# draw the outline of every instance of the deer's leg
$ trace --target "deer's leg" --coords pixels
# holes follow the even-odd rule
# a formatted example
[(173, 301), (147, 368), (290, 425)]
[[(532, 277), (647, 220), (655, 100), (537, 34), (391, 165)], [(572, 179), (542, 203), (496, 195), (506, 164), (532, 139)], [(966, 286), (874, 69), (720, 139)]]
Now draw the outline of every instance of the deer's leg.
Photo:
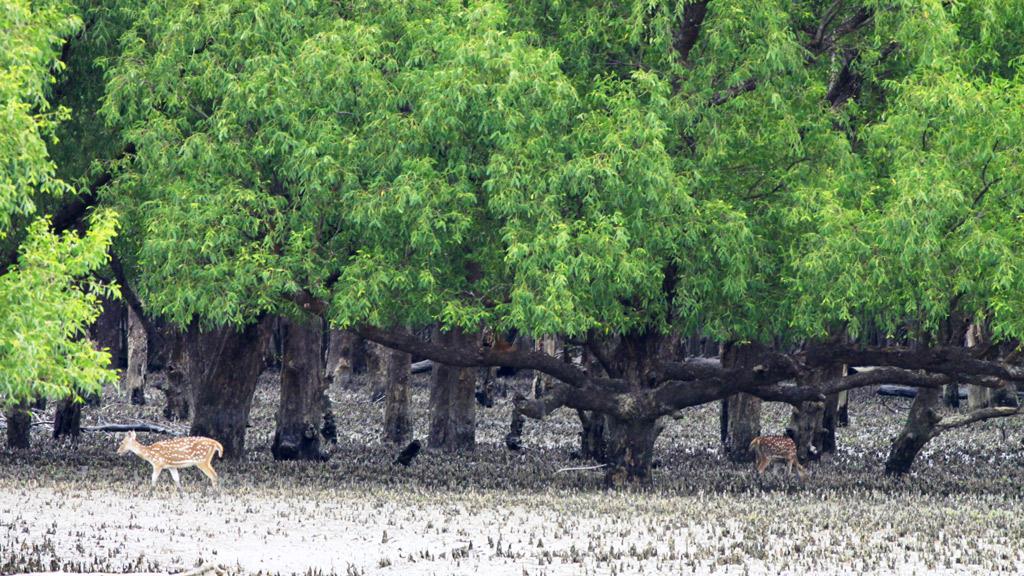
[(214, 488), (219, 488), (218, 476), (216, 472), (213, 468), (210, 461), (196, 465), (210, 480)]
[(172, 468), (168, 470), (175, 484), (179, 494), (181, 493), (181, 489), (178, 470)]
[(762, 475), (768, 466), (771, 461), (769, 458), (758, 458), (757, 465), (757, 471), (758, 475)]
[(153, 471), (151, 481), (151, 487), (155, 487), (159, 476), (162, 470), (163, 469), (155, 465), (154, 464)]

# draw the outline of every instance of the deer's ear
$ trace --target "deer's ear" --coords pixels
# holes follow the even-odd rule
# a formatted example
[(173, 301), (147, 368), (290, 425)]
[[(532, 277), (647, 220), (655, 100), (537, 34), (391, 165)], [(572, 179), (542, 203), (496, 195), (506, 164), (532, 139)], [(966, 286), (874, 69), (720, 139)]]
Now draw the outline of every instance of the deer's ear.
[(127, 434), (127, 438), (131, 439), (135, 439), (136, 438), (136, 434), (135, 431), (129, 431)]

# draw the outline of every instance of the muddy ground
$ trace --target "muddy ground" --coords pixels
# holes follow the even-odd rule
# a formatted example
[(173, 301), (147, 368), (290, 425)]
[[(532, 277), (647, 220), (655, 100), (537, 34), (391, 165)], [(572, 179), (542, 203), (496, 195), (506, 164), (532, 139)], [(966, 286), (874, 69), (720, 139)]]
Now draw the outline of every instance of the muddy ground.
[[(383, 406), (369, 402), (365, 388), (331, 389), (340, 437), (327, 463), (274, 463), (269, 450), (276, 399), (275, 374), (267, 373), (258, 391), (244, 463), (215, 463), (224, 484), (219, 497), (205, 489), (206, 479), (194, 469), (183, 472), (184, 496), (178, 496), (166, 474), (154, 492), (148, 486), (150, 466), (134, 456), (116, 457), (114, 434), (86, 433), (77, 447), (50, 440), (47, 426), (34, 428), (33, 449), (27, 453), (0, 452), (0, 574), (47, 571), (90, 572), (176, 572), (212, 563), (238, 574), (566, 575), (571, 574), (980, 574), (1024, 572), (1024, 421), (989, 422), (949, 433), (930, 444), (910, 476), (899, 480), (883, 477), (881, 464), (909, 406), (909, 400), (874, 396), (871, 390), (857, 391), (851, 406), (852, 426), (840, 430), (838, 454), (828, 461), (810, 464), (810, 477), (802, 483), (781, 473), (760, 483), (745, 465), (728, 464), (719, 451), (717, 404), (689, 409), (669, 423), (659, 442), (653, 491), (612, 493), (603, 490), (600, 470), (558, 471), (588, 464), (569, 457), (577, 444), (578, 422), (573, 412), (563, 411), (540, 423), (528, 420), (523, 452), (507, 452), (503, 443), (511, 408), (507, 399), (478, 412), (478, 449), (470, 456), (424, 453), (408, 470), (390, 464), (397, 450), (378, 441)], [(100, 408), (85, 408), (84, 424), (141, 421), (161, 423), (162, 394), (151, 389), (147, 407), (128, 406), (124, 392), (112, 388)], [(426, 378), (420, 375), (413, 399), (417, 438), (426, 431)], [(771, 406), (764, 417), (765, 433), (781, 433), (787, 414), (781, 406)], [(143, 443), (161, 439), (156, 435), (142, 434)], [(41, 412), (40, 421), (52, 420), (52, 412)]]

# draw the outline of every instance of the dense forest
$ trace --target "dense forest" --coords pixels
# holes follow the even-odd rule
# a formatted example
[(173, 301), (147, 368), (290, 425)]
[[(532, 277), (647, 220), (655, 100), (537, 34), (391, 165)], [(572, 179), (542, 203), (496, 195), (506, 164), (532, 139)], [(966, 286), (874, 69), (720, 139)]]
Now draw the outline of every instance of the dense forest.
[[(731, 459), (749, 460), (749, 443), (761, 433), (762, 401), (792, 406), (788, 429), (804, 462), (835, 450), (851, 390), (885, 384), (914, 397), (884, 462), (889, 474), (906, 474), (927, 442), (947, 430), (1020, 413), (1017, 390), (1024, 369), (1024, 2), (1017, 0), (706, 0), (558, 1), (0, 0), (0, 388), (9, 447), (29, 445), (29, 407), (43, 400), (59, 401), (61, 433), (75, 433), (82, 404), (124, 374), (125, 392), (139, 402), (166, 402), (166, 416), (190, 419), (191, 433), (219, 440), (227, 459), (241, 458), (256, 383), (268, 362), (280, 365), (280, 400), (272, 449), (275, 458), (319, 460), (336, 431), (325, 393), (340, 371), (374, 370), (385, 405), (382, 435), (401, 449), (412, 439), (408, 413), (410, 369), (431, 370), (429, 449), (473, 450), (476, 404), (487, 403), (496, 370), (537, 375), (532, 394), (516, 394), (506, 444), (522, 450), (524, 429), (562, 409), (577, 412), (583, 453), (603, 464), (608, 486), (651, 484), (656, 441), (667, 420), (689, 407), (719, 402), (722, 440)], [(145, 383), (153, 363), (168, 373), (160, 395)]]

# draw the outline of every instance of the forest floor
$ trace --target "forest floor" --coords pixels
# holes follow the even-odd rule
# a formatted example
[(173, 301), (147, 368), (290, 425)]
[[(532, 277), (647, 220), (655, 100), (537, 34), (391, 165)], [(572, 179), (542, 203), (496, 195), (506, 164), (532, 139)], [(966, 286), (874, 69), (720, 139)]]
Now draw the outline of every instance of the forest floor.
[[(746, 465), (728, 463), (718, 448), (718, 404), (688, 409), (670, 422), (658, 441), (654, 488), (649, 491), (605, 492), (600, 470), (558, 471), (589, 464), (569, 457), (577, 446), (579, 425), (575, 413), (563, 410), (542, 422), (528, 421), (522, 452), (509, 452), (503, 445), (511, 408), (507, 397), (478, 412), (478, 450), (468, 456), (423, 452), (409, 469), (391, 465), (396, 449), (379, 442), (382, 405), (368, 402), (366, 389), (331, 389), (340, 438), (327, 463), (274, 463), (269, 452), (276, 406), (276, 374), (267, 373), (257, 393), (244, 463), (215, 463), (224, 484), (219, 497), (205, 489), (206, 479), (194, 469), (183, 472), (184, 496), (177, 495), (166, 473), (154, 492), (149, 489), (150, 466), (133, 455), (115, 456), (119, 436), (86, 432), (77, 446), (53, 442), (45, 425), (35, 428), (31, 452), (0, 451), (0, 574), (27, 572), (176, 572), (203, 565), (221, 565), (233, 574), (447, 575), (692, 574), (980, 574), (1024, 572), (1024, 421), (989, 422), (946, 434), (929, 445), (909, 476), (896, 480), (882, 475), (883, 460), (909, 406), (909, 400), (874, 396), (871, 390), (860, 390), (851, 401), (851, 427), (840, 429), (838, 453), (828, 461), (811, 463), (809, 479), (801, 483), (781, 472), (759, 483)], [(161, 423), (162, 394), (152, 389), (148, 406), (129, 406), (123, 391), (111, 390), (101, 407), (84, 409), (84, 424), (142, 421)], [(426, 430), (426, 376), (417, 376), (413, 403), (417, 437)], [(787, 410), (768, 406), (763, 420), (765, 433), (782, 433)], [(145, 444), (162, 438), (144, 433)], [(516, 379), (509, 387), (524, 387), (529, 383)]]

